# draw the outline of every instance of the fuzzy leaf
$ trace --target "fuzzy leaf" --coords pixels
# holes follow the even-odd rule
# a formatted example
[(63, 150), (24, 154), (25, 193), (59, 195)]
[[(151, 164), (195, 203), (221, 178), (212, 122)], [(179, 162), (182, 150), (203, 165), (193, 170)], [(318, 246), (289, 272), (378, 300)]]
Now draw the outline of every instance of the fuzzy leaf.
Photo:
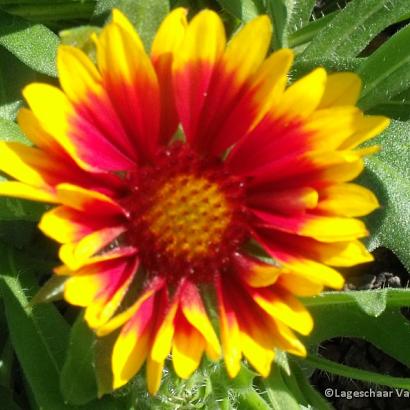
[(28, 306), (28, 298), (24, 290), (35, 288), (35, 282), (30, 271), (24, 264), (24, 260), (20, 254), (16, 259), (17, 254), (4, 246), (0, 246), (0, 263), (1, 269), (0, 290), (5, 303), (6, 314), (11, 340), (22, 368), (32, 390), (39, 408), (60, 410), (67, 408), (59, 391), (58, 381), (63, 361), (68, 332), (68, 327), (65, 321), (52, 305), (42, 305), (33, 309)]
[(386, 27), (398, 21), (402, 16), (410, 11), (410, 4), (401, 0), (369, 0), (367, 1), (352, 1), (320, 32), (303, 53), (305, 58), (312, 58), (320, 56), (336, 56), (355, 57), (368, 45), (370, 41)]
[(258, 0), (217, 0), (221, 7), (234, 17), (241, 21), (245, 22), (250, 20), (257, 16), (259, 13), (258, 3), (259, 4)]
[(57, 48), (59, 42), (58, 38), (51, 30), (40, 24), (34, 24), (16, 16), (12, 16), (0, 10), (0, 44), (12, 53), (22, 62), (34, 70), (41, 73), (52, 76), (56, 76), (55, 60)]
[(410, 123), (402, 123), (394, 121), (384, 133), (371, 141), (371, 145), (377, 144), (381, 146), (381, 151), (366, 160), (367, 172), (358, 180), (376, 193), (382, 207), (370, 215), (367, 219), (367, 224), (370, 228), (371, 236), (369, 242), (370, 249), (374, 249), (379, 246), (385, 246), (393, 251), (407, 268), (410, 271), (410, 191)]
[(95, 339), (95, 335), (89, 328), (80, 315), (74, 324), (70, 332), (69, 344), (66, 359), (61, 374), (60, 382), (61, 390), (65, 400), (70, 404), (79, 405), (87, 403), (97, 397), (97, 388), (96, 379), (94, 371), (93, 361), (94, 355), (93, 350)]
[(364, 86), (359, 104), (362, 109), (367, 110), (379, 105), (401, 97), (397, 95), (410, 88), (410, 50), (408, 46), (410, 41), (410, 25), (401, 30), (392, 37), (378, 49), (363, 63), (358, 72), (363, 81)]
[[(317, 346), (324, 341), (336, 337), (354, 337), (361, 338), (371, 343), (410, 368), (410, 322), (400, 313), (400, 306), (410, 306), (410, 292), (406, 290), (398, 290), (386, 289), (386, 309), (376, 315), (369, 315), (369, 309), (365, 309), (358, 303), (358, 299), (351, 296), (351, 292), (329, 292), (316, 297), (304, 298), (304, 303), (309, 309), (314, 319), (315, 327), (310, 336), (304, 338), (307, 345)], [(362, 291), (363, 294), (383, 291)], [(371, 303), (371, 298), (366, 302)]]

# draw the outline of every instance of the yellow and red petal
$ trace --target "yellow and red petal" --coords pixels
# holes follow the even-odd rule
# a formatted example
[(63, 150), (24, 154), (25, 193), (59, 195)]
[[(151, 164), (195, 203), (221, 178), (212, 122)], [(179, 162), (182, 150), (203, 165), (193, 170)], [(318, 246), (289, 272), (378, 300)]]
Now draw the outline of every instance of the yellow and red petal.
[(283, 272), (283, 268), (279, 266), (270, 265), (254, 258), (239, 253), (233, 254), (233, 262), (235, 269), (241, 280), (251, 287), (263, 287), (274, 284), (279, 278)]
[(135, 303), (128, 308), (121, 312), (115, 316), (102, 326), (96, 330), (97, 335), (104, 336), (110, 333), (116, 329), (120, 327), (130, 320), (134, 315), (138, 315), (139, 310), (142, 304), (149, 298), (153, 297), (158, 291), (164, 287), (165, 283), (163, 278), (156, 277), (149, 283)]
[(309, 334), (313, 328), (313, 320), (312, 318), (302, 303), (297, 300), (292, 294), (276, 286), (272, 287), (258, 288), (247, 287), (247, 291), (255, 302), (267, 313), (274, 319), (281, 321), (287, 326), (304, 335)]
[(40, 220), (39, 227), (45, 234), (60, 243), (67, 243), (78, 242), (84, 237), (95, 231), (102, 229), (108, 226), (114, 226), (118, 224), (118, 220), (111, 218), (111, 221), (106, 219), (99, 219), (94, 217), (90, 217), (90, 214), (86, 214), (65, 206), (59, 206), (45, 213)]
[(83, 188), (79, 186), (67, 183), (63, 183), (56, 186), (57, 196), (61, 203), (74, 209), (81, 212), (109, 217), (117, 217), (119, 218), (124, 215), (124, 211), (120, 205), (114, 200), (105, 194), (92, 190)]
[(114, 240), (127, 229), (123, 226), (117, 226), (113, 227), (106, 227), (91, 233), (85, 236), (77, 242), (63, 244), (59, 251), (59, 256), (63, 263), (67, 265), (70, 269), (75, 270), (88, 263), (90, 259), (109, 245), (113, 243)]
[[(273, 259), (278, 261), (291, 272), (305, 276), (317, 283), (330, 287), (338, 289), (342, 288), (344, 284), (344, 279), (342, 275), (334, 269), (326, 265), (329, 249), (324, 248), (327, 252), (323, 254), (323, 263), (314, 259), (320, 254), (320, 249), (324, 252), (323, 246), (326, 245), (334, 251), (332, 258), (336, 258), (340, 256), (339, 262), (341, 262), (342, 257), (344, 251), (339, 244), (322, 244), (309, 238), (301, 238), (295, 235), (291, 235), (275, 231), (263, 229), (255, 232), (256, 239), (261, 243), (265, 250)], [(364, 261), (367, 257), (368, 253), (363, 254), (359, 251), (354, 253), (360, 261)], [(335, 266), (347, 266), (341, 263)], [(320, 247), (315, 251), (315, 245)]]
[(97, 47), (97, 62), (105, 89), (114, 107), (128, 138), (134, 145), (134, 149), (139, 155), (139, 160), (143, 162), (152, 159), (159, 142), (160, 94), (158, 80), (152, 62), (144, 50), (138, 35), (126, 18), (117, 9), (113, 14), (113, 21), (107, 25), (99, 36), (95, 39)]
[(220, 334), (222, 345), (224, 361), (229, 376), (232, 378), (236, 377), (240, 370), (240, 363), (242, 355), (241, 347), (240, 332), (237, 316), (233, 307), (230, 302), (220, 278), (218, 278), (215, 284), (218, 300), (218, 307), (220, 326)]
[[(55, 87), (47, 84), (34, 83), (27, 86), (23, 91), (24, 96), (42, 128), (48, 134), (52, 136), (56, 140), (81, 168), (88, 171), (115, 170), (124, 170), (134, 167), (134, 163), (125, 157), (105, 139), (100, 135), (92, 124), (88, 121), (86, 117), (80, 115), (77, 110), (62, 91)], [(98, 146), (99, 156), (95, 155), (96, 143), (99, 142)], [(89, 143), (92, 139), (93, 143)]]
[(177, 8), (172, 11), (163, 21), (160, 26), (153, 41), (151, 53), (151, 57), (159, 82), (161, 110), (160, 119), (160, 143), (168, 143), (175, 132), (179, 121), (176, 108), (173, 85), (172, 67), (176, 54), (180, 49), (188, 23), (186, 18), (187, 10), (183, 8)]
[(58, 201), (55, 194), (51, 188), (40, 188), (27, 185), (23, 183), (12, 181), (6, 181), (0, 183), (0, 195), (3, 196), (13, 197), (25, 199), (42, 202), (51, 203), (58, 203)]
[(203, 337), (206, 343), (205, 345), (206, 351), (209, 357), (214, 360), (218, 359), (221, 353), (220, 345), (218, 339), (209, 319), (207, 314), (197, 287), (191, 281), (186, 281), (181, 296), (180, 304), (183, 315), (190, 325), (198, 331)]
[(154, 361), (159, 363), (163, 363), (170, 351), (172, 346), (172, 342), (175, 330), (175, 316), (176, 316), (179, 304), (179, 293), (181, 289), (180, 287), (177, 292), (174, 296), (174, 299), (168, 308), (166, 313), (162, 321), (161, 321), (153, 339), (152, 348), (150, 352), (150, 358)]
[(172, 344), (172, 352), (173, 364), (176, 374), (180, 377), (185, 379), (189, 378), (198, 367), (204, 351), (205, 349), (205, 338), (185, 317), (179, 309), (175, 318), (175, 332)]
[(217, 14), (209, 10), (204, 10), (196, 15), (190, 22), (185, 32), (180, 51), (176, 53), (173, 66), (175, 95), (178, 114), (188, 142), (195, 147), (201, 143), (198, 136), (200, 131), (204, 127), (202, 113), (206, 105), (208, 93), (212, 84), (212, 80), (222, 58), (226, 44), (225, 31), (221, 20)]
[(117, 309), (125, 295), (138, 267), (139, 259), (135, 257), (131, 258), (127, 258), (115, 259), (98, 263), (85, 267), (72, 276), (65, 282), (64, 293), (65, 299), (72, 304), (86, 307), (85, 319), (91, 328), (98, 328), (110, 319)]
[(255, 209), (263, 211), (288, 215), (291, 214), (298, 214), (303, 213), (308, 210), (317, 208), (319, 196), (318, 192), (314, 189), (309, 187), (301, 187), (299, 188), (279, 190), (272, 193), (265, 193), (261, 191), (252, 192), (251, 190), (249, 191), (247, 201), (249, 208)]
[[(71, 136), (76, 142), (77, 147), (92, 142), (93, 148), (99, 152), (98, 158), (92, 159), (92, 163), (95, 167), (108, 170), (113, 169), (126, 169), (133, 166), (138, 157), (138, 153), (116, 112), (102, 81), (102, 77), (94, 65), (84, 52), (72, 46), (61, 46), (58, 51), (57, 60), (57, 65), (60, 81), (63, 89), (72, 104), (76, 114), (71, 120), (72, 131)], [(124, 165), (110, 164), (115, 159)]]
[(114, 345), (112, 356), (113, 387), (118, 388), (126, 383), (138, 372), (148, 356), (151, 345), (152, 322), (154, 322), (156, 313), (155, 308), (155, 293), (150, 290), (140, 297), (137, 308), (132, 317), (123, 327)]

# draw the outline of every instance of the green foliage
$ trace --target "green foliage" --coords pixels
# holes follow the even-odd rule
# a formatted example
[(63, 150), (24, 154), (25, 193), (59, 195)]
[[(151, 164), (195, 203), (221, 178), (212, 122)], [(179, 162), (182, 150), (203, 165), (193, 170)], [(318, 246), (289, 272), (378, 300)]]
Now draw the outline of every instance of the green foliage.
[[(358, 71), (364, 82), (364, 86), (360, 102), (361, 107), (367, 110), (371, 109), (379, 104), (388, 104), (392, 100), (398, 100), (400, 94), (407, 91), (410, 87), (410, 51), (408, 47), (410, 39), (410, 25), (401, 30), (391, 38), (371, 55), (367, 58)], [(390, 110), (389, 114), (395, 117), (394, 111)]]
[(400, 0), (370, 0), (368, 1), (352, 1), (329, 23), (322, 29), (303, 53), (304, 58), (313, 58), (318, 56), (325, 57), (338, 56), (353, 57), (359, 54), (369, 43), (372, 39), (386, 27), (398, 21), (403, 15), (409, 11), (409, 6), (407, 2)]
[(21, 18), (5, 13), (0, 10), (0, 45), (4, 47), (29, 67), (38, 72), (53, 76), (56, 76), (55, 61), (57, 47), (59, 42), (58, 36), (43, 25), (31, 23)]
[[(303, 301), (314, 317), (315, 323), (315, 330), (304, 342), (314, 348), (324, 341), (336, 337), (352, 337), (363, 338), (410, 368), (410, 346), (408, 342), (410, 327), (409, 321), (402, 314), (399, 308), (410, 306), (410, 291), (399, 289), (385, 289), (381, 290), (349, 292), (336, 292), (326, 293), (316, 297), (307, 298)], [(410, 379), (395, 378), (352, 368), (320, 358), (313, 356), (304, 362), (331, 372), (355, 379), (398, 388), (410, 388)]]
[(372, 235), (369, 241), (370, 248), (374, 249), (380, 246), (384, 246), (394, 251), (410, 272), (410, 200), (410, 124), (394, 121), (384, 133), (371, 141), (371, 145), (376, 144), (380, 145), (381, 151), (367, 159), (367, 169), (365, 174), (361, 177), (361, 181), (375, 191), (381, 203), (381, 208), (368, 217), (368, 222)]
[[(159, 394), (153, 398), (147, 394), (143, 371), (128, 385), (113, 394), (110, 367), (110, 354), (116, 334), (99, 339), (88, 329), (81, 315), (76, 319), (77, 310), (53, 305), (31, 303), (38, 289), (39, 278), (46, 280), (57, 261), (55, 249), (46, 240), (39, 242), (35, 225), (47, 207), (16, 199), (0, 198), (0, 327), (0, 406), (12, 410), (25, 408), (104, 410), (159, 409), (267, 409), (332, 408), (310, 384), (307, 370), (317, 368), (334, 374), (382, 385), (409, 388), (410, 380), (364, 371), (330, 361), (316, 354), (319, 343), (334, 337), (357, 337), (368, 341), (410, 368), (410, 325), (399, 309), (410, 304), (409, 290), (386, 289), (375, 291), (326, 293), (318, 297), (303, 299), (315, 318), (315, 331), (304, 340), (311, 349), (307, 359), (288, 357), (279, 351), (268, 379), (260, 378), (244, 364), (238, 377), (230, 380), (222, 363), (205, 362), (189, 380), (183, 381), (176, 377), (169, 362)], [(327, 1), (320, 11), (313, 0), (41, 0), (0, 0), (0, 139), (30, 144), (15, 123), (16, 113), (23, 103), (20, 90), (29, 83), (38, 80), (56, 83), (55, 56), (59, 41), (81, 48), (93, 58), (94, 48), (89, 36), (106, 22), (113, 6), (125, 12), (137, 28), (148, 50), (161, 21), (171, 8), (181, 6), (188, 7), (191, 15), (204, 7), (220, 12), (229, 33), (259, 14), (269, 14), (274, 26), (272, 48), (293, 47), (296, 54), (296, 61), (291, 73), (291, 82), (318, 66), (324, 66), (329, 72), (356, 71), (364, 82), (359, 106), (367, 113), (387, 115), (396, 120), (383, 134), (370, 142), (383, 148), (367, 160), (365, 174), (358, 180), (376, 192), (382, 207), (367, 218), (371, 233), (368, 243), (371, 250), (383, 245), (396, 253), (406, 268), (410, 270), (410, 154), (409, 150), (410, 118), (410, 26), (404, 26), (410, 16), (410, 3), (406, 0), (354, 0), (340, 10), (337, 1)], [(51, 280), (33, 301), (53, 300), (60, 296), (61, 282)], [(16, 377), (20, 377), (20, 393), (15, 391)], [(383, 29), (399, 22), (387, 34)], [(20, 375), (12, 370), (18, 365), (22, 371)]]

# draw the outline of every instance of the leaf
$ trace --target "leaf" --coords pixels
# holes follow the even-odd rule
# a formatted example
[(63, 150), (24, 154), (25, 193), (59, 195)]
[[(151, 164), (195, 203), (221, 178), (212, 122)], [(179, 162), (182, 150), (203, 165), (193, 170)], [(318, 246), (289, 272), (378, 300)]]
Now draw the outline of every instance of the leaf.
[(0, 45), (0, 118), (13, 121), (14, 120), (18, 109), (21, 105), (21, 88), (36, 79), (36, 74)]
[(56, 77), (56, 73), (55, 62), (57, 47), (59, 43), (58, 37), (50, 30), (41, 24), (33, 24), (19, 17), (8, 14), (0, 10), (0, 44), (4, 47), (21, 61), (34, 70), (41, 73)]
[(305, 363), (315, 368), (322, 370), (341, 376), (358, 380), (364, 381), (369, 383), (387, 386), (395, 388), (400, 388), (408, 390), (410, 389), (410, 378), (395, 377), (386, 375), (379, 374), (374, 372), (359, 369), (344, 365), (327, 359), (320, 356), (315, 356), (311, 355), (304, 359), (304, 363)]
[(371, 141), (371, 145), (377, 144), (381, 146), (381, 151), (366, 160), (367, 172), (358, 180), (375, 192), (381, 204), (379, 209), (365, 219), (372, 235), (369, 240), (369, 246), (371, 250), (379, 246), (384, 246), (392, 250), (410, 272), (410, 199), (410, 123), (401, 123), (394, 120), (389, 128), (382, 134)]
[(408, 46), (410, 39), (410, 25), (401, 30), (392, 37), (378, 49), (363, 63), (358, 72), (364, 84), (359, 105), (363, 110), (368, 110), (377, 105), (387, 102), (392, 99), (401, 92), (410, 88), (410, 50)]
[(12, 396), (12, 392), (8, 389), (2, 386), (0, 386), (0, 401), (2, 408), (6, 410), (21, 410), (21, 408), (13, 401)]
[(266, 394), (272, 409), (277, 410), (287, 409), (288, 410), (299, 410), (300, 408), (299, 404), (295, 397), (295, 393), (294, 389), (290, 390), (284, 379), (282, 372), (280, 367), (275, 364), (273, 364), (271, 372), (269, 377), (265, 380), (263, 384), (266, 389)]
[(315, 0), (291, 0), (292, 5), (290, 15), (288, 18), (287, 30), (287, 34), (289, 35), (300, 29), (306, 25), (309, 21), (314, 7), (316, 2)]
[(349, 2), (345, 8), (322, 30), (318, 34), (306, 49), (303, 54), (305, 58), (312, 58), (320, 56), (337, 56), (352, 57), (356, 56), (368, 45), (371, 40), (385, 28), (400, 19), (400, 17), (410, 11), (410, 6), (408, 2), (400, 0), (370, 0), (368, 1), (355, 1)]
[(316, 307), (334, 305), (342, 305), (346, 307), (351, 306), (355, 308), (357, 307), (370, 316), (376, 317), (383, 313), (387, 307), (389, 308), (410, 305), (410, 290), (393, 288), (387, 288), (383, 289), (380, 289), (368, 291), (339, 291), (325, 292), (317, 296), (302, 298), (304, 304), (308, 307)]
[(221, 7), (234, 17), (243, 22), (249, 21), (255, 17), (259, 14), (258, 4), (258, 0), (217, 0)]
[[(11, 384), (12, 371), (14, 362), (14, 355), (13, 348), (9, 339), (6, 334), (7, 339), (2, 348), (0, 359), (0, 387), (3, 386), (8, 388)], [(0, 403), (2, 403), (1, 399)], [(6, 328), (6, 326), (3, 327)]]
[(357, 299), (352, 299), (349, 292), (329, 292), (317, 297), (304, 298), (304, 302), (314, 318), (315, 328), (309, 336), (304, 338), (305, 344), (312, 346), (317, 346), (324, 341), (336, 337), (354, 337), (361, 338), (371, 343), (410, 368), (410, 322), (401, 314), (400, 306), (410, 306), (410, 291), (404, 290), (399, 291), (386, 289), (386, 309), (377, 316), (371, 316), (357, 303)]
[(94, 361), (94, 349), (95, 335), (89, 328), (80, 314), (74, 324), (71, 330), (69, 340), (69, 344), (66, 359), (61, 374), (60, 384), (62, 393), (65, 400), (70, 404), (79, 405), (87, 403), (97, 397), (97, 386), (93, 363)]
[(95, 5), (95, 0), (72, 0), (68, 1), (60, 0), (42, 0), (41, 2), (34, 0), (15, 1), (16, 4), (9, 4), (4, 6), (4, 10), (11, 15), (20, 17), (29, 20), (30, 22), (50, 25), (54, 27), (56, 22), (58, 26), (70, 20), (79, 20), (88, 21), (93, 13)]
[(307, 402), (311, 405), (313, 409), (329, 410), (333, 409), (333, 408), (316, 389), (312, 386), (310, 382), (301, 369), (301, 368), (297, 363), (298, 359), (294, 359), (291, 363), (292, 375), (297, 380), (298, 386), (300, 390)]
[(24, 135), (17, 124), (13, 121), (8, 120), (0, 118), (0, 140), (5, 141), (15, 141), (20, 142), (24, 144), (30, 145), (30, 141)]
[(149, 50), (155, 34), (160, 24), (169, 11), (169, 4), (168, 0), (146, 0), (142, 1), (128, 0), (97, 0), (94, 14), (97, 18), (105, 15), (115, 7), (123, 11), (134, 25), (142, 39), (147, 50)]
[(5, 303), (5, 309), (11, 340), (23, 370), (39, 408), (58, 410), (67, 408), (59, 391), (58, 382), (63, 360), (68, 334), (68, 327), (65, 321), (52, 305), (41, 305), (32, 310), (28, 305), (28, 298), (23, 289), (35, 289), (35, 282), (28, 268), (24, 266), (23, 257), (19, 254), (19, 262), (16, 261), (15, 253), (4, 246), (0, 246), (0, 263), (2, 275), (0, 279), (0, 290)]
[(288, 39), (288, 46), (294, 48), (309, 42), (325, 27), (326, 27), (333, 18), (337, 15), (338, 11), (331, 13), (315, 20), (314, 20), (300, 29), (291, 33)]
[(387, 99), (380, 104), (373, 106), (368, 112), (369, 114), (384, 115), (389, 117), (395, 119), (402, 121), (406, 121), (410, 120), (410, 88), (409, 88), (391, 97), (387, 95)]

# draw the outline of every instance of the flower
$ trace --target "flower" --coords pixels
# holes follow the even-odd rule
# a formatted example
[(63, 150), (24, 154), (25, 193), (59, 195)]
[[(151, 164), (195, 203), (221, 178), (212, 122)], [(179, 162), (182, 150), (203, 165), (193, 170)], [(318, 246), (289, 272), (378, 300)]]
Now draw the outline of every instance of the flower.
[[(32, 83), (23, 90), (30, 109), (23, 108), (18, 116), (19, 125), (35, 146), (27, 146), (14, 142), (0, 143), (1, 169), (14, 179), (0, 184), (0, 193), (57, 205), (43, 215), (39, 227), (44, 233), (61, 244), (59, 255), (63, 263), (54, 273), (65, 276), (64, 297), (71, 304), (85, 307), (85, 319), (100, 337), (115, 331), (119, 332), (112, 353), (113, 388), (126, 384), (146, 362), (148, 390), (153, 394), (158, 390), (166, 357), (172, 352), (174, 372), (187, 379), (199, 365), (204, 352), (214, 361), (223, 355), (229, 376), (236, 377), (243, 356), (263, 376), (268, 376), (276, 348), (304, 357), (306, 350), (294, 332), (306, 335), (312, 330), (313, 320), (297, 297), (318, 294), (325, 287), (340, 289), (345, 281), (335, 269), (369, 261), (373, 259), (359, 239), (368, 234), (364, 224), (356, 218), (374, 210), (379, 205), (371, 191), (351, 182), (363, 170), (363, 156), (375, 152), (375, 148), (356, 148), (388, 126), (388, 120), (380, 116), (365, 116), (355, 105), (362, 85), (354, 73), (327, 74), (321, 67), (287, 87), (287, 76), (293, 60), (293, 52), (285, 48), (266, 57), (271, 37), (271, 23), (265, 15), (248, 22), (226, 45), (224, 27), (218, 15), (208, 10), (200, 12), (188, 24), (185, 9), (177, 8), (168, 15), (158, 30), (149, 57), (131, 23), (116, 9), (111, 22), (94, 38), (97, 52), (96, 66), (81, 50), (67, 45), (59, 47), (57, 61), (61, 89), (47, 84)], [(211, 304), (218, 309), (219, 337), (208, 315)], [(180, 122), (185, 137), (176, 131)]]

